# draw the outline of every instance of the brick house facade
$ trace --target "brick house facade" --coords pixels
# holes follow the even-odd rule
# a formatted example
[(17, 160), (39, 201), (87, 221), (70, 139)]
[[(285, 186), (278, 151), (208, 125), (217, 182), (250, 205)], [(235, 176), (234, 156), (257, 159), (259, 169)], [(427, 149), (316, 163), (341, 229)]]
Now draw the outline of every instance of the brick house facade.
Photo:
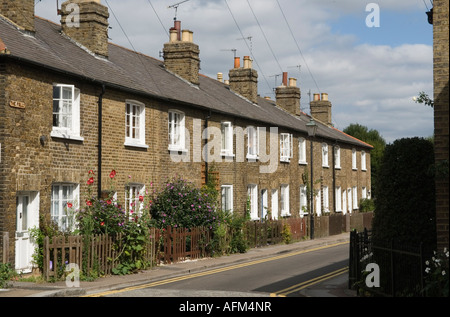
[(437, 237), (438, 249), (442, 250), (449, 247), (449, 184), (448, 173), (449, 151), (449, 2), (445, 0), (436, 0), (433, 4), (433, 19), (434, 39), (434, 119), (435, 130), (434, 134), (435, 142), (435, 153), (436, 163), (440, 168), (442, 174), (446, 168), (446, 174), (437, 175), (436, 182), (436, 209)]
[[(264, 203), (274, 218), (301, 216), (305, 201), (302, 175), (310, 172), (310, 142), (314, 144), (314, 180), (321, 179), (314, 187), (319, 192), (314, 207), (318, 215), (330, 212), (358, 212), (359, 199), (371, 196), (370, 145), (347, 135), (331, 126), (331, 105), (326, 94), (316, 95), (310, 108), (318, 107), (317, 134), (311, 141), (305, 128), (312, 118), (299, 109), (301, 94), (294, 78), (289, 80), (285, 74), (282, 86), (277, 87), (277, 101), (260, 98), (257, 93), (257, 71), (253, 69), (249, 58), (245, 57), (243, 68), (238, 60), (229, 74), (229, 83), (199, 75), (200, 49), (193, 41), (193, 32), (181, 29), (178, 20), (171, 31), (169, 42), (164, 44), (164, 61), (158, 60), (107, 42), (107, 8), (98, 1), (71, 0), (62, 4), (62, 24), (58, 25), (34, 16), (34, 10), (26, 10), (18, 17), (16, 8), (30, 6), (35, 0), (3, 1), (0, 10), (0, 232), (10, 233), (9, 262), (18, 261), (17, 236), (19, 220), (26, 210), (29, 214), (28, 222), (37, 225), (39, 214), (58, 223), (64, 228), (67, 222), (63, 209), (69, 201), (78, 207), (83, 206), (87, 188), (87, 172), (94, 169), (98, 178), (99, 193), (110, 190), (109, 172), (116, 170), (115, 191), (120, 202), (127, 202), (138, 191), (160, 186), (169, 177), (180, 176), (199, 186), (203, 184), (202, 172), (206, 162), (218, 172), (220, 189), (227, 207), (238, 213), (244, 212), (248, 196), (252, 199), (252, 219), (257, 220), (265, 216)], [(67, 27), (65, 8), (73, 2), (80, 5), (80, 29)], [(103, 33), (94, 39), (88, 34)], [(211, 135), (201, 138), (205, 129)]]

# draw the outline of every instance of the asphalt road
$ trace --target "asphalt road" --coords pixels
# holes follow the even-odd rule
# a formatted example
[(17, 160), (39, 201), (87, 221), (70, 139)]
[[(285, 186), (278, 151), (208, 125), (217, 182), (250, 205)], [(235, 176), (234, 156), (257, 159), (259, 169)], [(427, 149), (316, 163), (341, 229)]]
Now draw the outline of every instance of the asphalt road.
[(108, 297), (156, 297), (160, 296), (179, 297), (201, 297), (205, 295), (221, 297), (252, 297), (279, 296), (294, 297), (301, 296), (301, 290), (306, 287), (330, 277), (337, 276), (346, 272), (345, 268), (348, 264), (348, 244), (316, 249), (314, 250), (296, 252), (219, 268), (150, 283), (138, 287), (112, 291), (102, 295)]

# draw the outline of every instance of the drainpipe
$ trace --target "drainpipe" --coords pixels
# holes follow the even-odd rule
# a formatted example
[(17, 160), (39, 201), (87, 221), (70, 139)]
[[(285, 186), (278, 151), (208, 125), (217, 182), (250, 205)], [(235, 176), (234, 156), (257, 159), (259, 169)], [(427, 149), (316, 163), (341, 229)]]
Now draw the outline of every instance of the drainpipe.
[[(208, 155), (209, 149), (207, 148), (208, 146), (208, 140), (205, 140), (206, 151), (205, 152), (205, 183), (207, 186), (209, 179), (208, 167), (209, 169), (208, 162)], [(209, 114), (206, 116), (204, 125), (205, 133), (207, 133), (209, 122), (210, 117), (211, 119), (211, 110), (209, 110)]]
[(102, 115), (102, 111), (103, 97), (105, 93), (105, 86), (106, 85), (102, 84), (102, 90), (99, 96), (98, 103), (98, 194), (98, 199), (100, 199), (102, 194), (102, 124), (103, 120)]

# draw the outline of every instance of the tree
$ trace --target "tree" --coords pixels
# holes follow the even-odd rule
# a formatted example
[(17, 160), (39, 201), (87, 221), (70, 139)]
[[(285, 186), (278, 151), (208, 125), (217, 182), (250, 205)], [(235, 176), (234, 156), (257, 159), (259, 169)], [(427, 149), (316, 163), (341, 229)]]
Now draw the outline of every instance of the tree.
[(378, 173), (383, 156), (386, 145), (386, 141), (384, 139), (377, 130), (370, 130), (366, 127), (359, 124), (350, 124), (343, 132), (356, 138), (369, 144), (374, 147), (371, 153), (371, 168), (372, 190), (372, 196), (377, 196), (377, 187)]
[(393, 239), (400, 243), (409, 243), (417, 245), (422, 242), (428, 246), (434, 246), (436, 237), (435, 216), (435, 185), (433, 169), (434, 159), (434, 147), (430, 141), (422, 138), (410, 138), (397, 140), (392, 144), (387, 145), (380, 169), (378, 185), (378, 195), (375, 202), (376, 206), (375, 215), (372, 225), (374, 242), (381, 243), (388, 243)]

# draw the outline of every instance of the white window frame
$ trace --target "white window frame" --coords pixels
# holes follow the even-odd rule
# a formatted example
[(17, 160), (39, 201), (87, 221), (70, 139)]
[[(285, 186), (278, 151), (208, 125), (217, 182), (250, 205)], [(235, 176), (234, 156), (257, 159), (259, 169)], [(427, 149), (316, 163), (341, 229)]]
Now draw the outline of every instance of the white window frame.
[(322, 143), (322, 167), (327, 168), (329, 168), (329, 157), (328, 153), (329, 151), (329, 147), (327, 143)]
[[(52, 126), (51, 137), (58, 138), (69, 139), (77, 141), (84, 141), (84, 138), (80, 134), (81, 129), (80, 118), (80, 99), (81, 95), (80, 90), (73, 85), (59, 84), (53, 84), (53, 105)], [(61, 119), (55, 124), (55, 116), (61, 117), (62, 116), (69, 116), (65, 127), (62, 123)], [(64, 99), (64, 90), (70, 91), (70, 98)], [(71, 107), (68, 113), (63, 113), (64, 105)], [(60, 90), (59, 98), (55, 98), (56, 89)], [(58, 104), (58, 111), (54, 108)]]
[(287, 217), (285, 216), (291, 216), (290, 209), (290, 203), (289, 190), (289, 186), (288, 184), (285, 184), (281, 185), (280, 195), (281, 201), (280, 200), (281, 210), (281, 216)]
[(362, 199), (366, 199), (367, 197), (367, 189), (366, 187), (362, 187), (362, 191), (361, 196)]
[(336, 145), (335, 147), (334, 145), (335, 162), (335, 169), (341, 169), (341, 151), (340, 146)]
[(233, 213), (233, 185), (222, 185), (221, 188), (222, 206), (222, 210), (225, 211), (232, 213)]
[(271, 208), (272, 218), (273, 220), (277, 220), (279, 215), (279, 208), (278, 193), (278, 189), (273, 189), (271, 195)]
[(352, 150), (352, 170), (357, 170), (357, 158), (356, 154), (357, 156), (356, 150), (354, 147)]
[(354, 186), (352, 189), (352, 199), (353, 207), (352, 205), (353, 210), (357, 210), (358, 208), (358, 197), (357, 186)]
[(169, 151), (180, 151), (185, 152), (187, 151), (186, 146), (186, 142), (185, 119), (185, 113), (177, 110), (169, 110), (168, 115), (169, 147), (168, 146)]
[(306, 165), (307, 165), (306, 150), (306, 143), (307, 143), (305, 138), (301, 137), (299, 139), (299, 164)]
[(342, 212), (342, 188), (339, 186), (338, 185), (335, 189), (335, 194), (336, 210), (334, 211), (338, 212)]
[[(79, 205), (79, 201), (80, 191), (79, 184), (69, 183), (52, 183), (51, 204), (51, 220), (58, 225), (59, 229), (66, 232), (70, 231), (74, 229), (75, 223), (74, 214), (70, 215), (69, 213), (72, 208), (72, 213)], [(71, 209), (66, 206), (70, 202), (73, 206)], [(66, 195), (64, 198), (64, 194), (67, 189)], [(54, 195), (57, 194), (57, 197)]]
[[(125, 191), (125, 206), (127, 215), (131, 218), (134, 216), (142, 216), (142, 212), (144, 207), (144, 202), (139, 201), (139, 196), (144, 196), (145, 190), (145, 185), (137, 183), (131, 183), (126, 186)], [(134, 206), (131, 205), (134, 203)], [(133, 213), (130, 211), (133, 210)]]
[(233, 130), (233, 126), (231, 122), (229, 121), (225, 121), (221, 122), (221, 156), (230, 157), (234, 157), (233, 148), (234, 148), (234, 144), (233, 139), (234, 139)]
[(300, 200), (300, 212), (299, 212), (301, 217), (304, 217), (304, 215), (308, 214), (308, 203), (307, 190), (307, 186), (305, 185), (300, 185), (300, 192), (299, 190), (300, 196), (299, 194)]
[(247, 146), (247, 159), (251, 160), (255, 160), (259, 159), (259, 128), (255, 128), (254, 126), (251, 126), (247, 127), (247, 139), (248, 137)]
[(326, 213), (330, 212), (329, 205), (329, 190), (328, 186), (323, 186), (322, 190), (323, 194), (323, 207), (324, 213)]
[(283, 162), (290, 162), (290, 160), (293, 156), (293, 135), (288, 133), (281, 133), (280, 136), (280, 161)]
[(348, 190), (344, 189), (342, 191), (342, 210), (343, 214), (346, 214), (348, 210), (347, 203), (347, 191)]
[[(145, 119), (145, 105), (137, 101), (131, 100), (127, 100), (125, 103), (125, 146), (137, 147), (148, 148), (146, 144), (145, 135), (145, 126), (146, 128)], [(135, 131), (132, 130), (137, 130), (137, 134)]]
[(366, 153), (365, 151), (361, 151), (361, 169), (362, 171), (366, 171), (367, 170), (366, 165)]
[(258, 211), (259, 211), (258, 206), (258, 186), (255, 184), (251, 184), (249, 185), (248, 186), (248, 196), (250, 199), (250, 216), (251, 220), (259, 220), (259, 216)]

